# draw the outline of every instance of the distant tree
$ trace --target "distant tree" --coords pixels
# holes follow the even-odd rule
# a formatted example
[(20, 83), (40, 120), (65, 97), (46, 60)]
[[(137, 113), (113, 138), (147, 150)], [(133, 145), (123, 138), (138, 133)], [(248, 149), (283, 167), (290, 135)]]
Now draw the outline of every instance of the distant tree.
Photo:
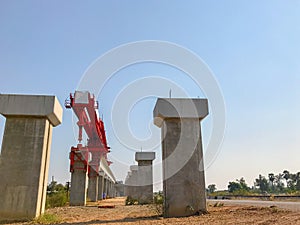
[(299, 191), (300, 191), (300, 172), (297, 172), (296, 175), (296, 190)]
[(58, 184), (57, 182), (53, 180), (47, 187), (47, 191), (48, 191), (46, 199), (46, 208), (50, 208), (55, 207), (64, 206), (68, 200), (68, 196), (67, 187), (62, 184)]
[(272, 191), (274, 191), (274, 185), (275, 175), (273, 173), (269, 173), (268, 176), (270, 182), (272, 187)]
[(228, 188), (228, 192), (232, 193), (235, 192), (244, 193), (249, 191), (250, 189), (246, 183), (244, 178), (243, 177), (239, 179), (238, 179), (235, 181), (229, 182)]
[(228, 188), (228, 192), (232, 193), (237, 191), (241, 190), (241, 184), (238, 182), (237, 182), (231, 181), (233, 182), (229, 182)]
[(212, 184), (208, 185), (208, 192), (210, 193), (214, 193), (216, 190), (216, 185), (215, 184)]
[(241, 180), (236, 180), (240, 183), (241, 187), (241, 189), (248, 191), (250, 190), (250, 186), (249, 188), (248, 185), (246, 183), (244, 178), (243, 177), (239, 179)]
[(255, 181), (255, 186), (256, 186), (260, 189), (261, 193), (264, 193), (269, 191), (269, 188), (268, 181), (264, 176), (260, 175), (259, 174), (259, 179), (258, 177)]
[(56, 181), (52, 181), (47, 187), (47, 191), (52, 193), (53, 192), (56, 190), (57, 182)]
[(283, 176), (284, 175), (280, 173), (277, 175), (275, 175), (275, 179), (274, 181), (275, 187), (275, 191), (280, 193), (284, 191), (284, 183), (282, 182)]
[(291, 172), (289, 178), (288, 182), (288, 186), (287, 184), (288, 188), (288, 192), (292, 192), (296, 191), (297, 178), (297, 174), (292, 174)]
[(62, 192), (68, 190), (65, 188), (67, 187), (62, 184), (58, 184), (56, 181), (52, 181), (47, 187), (47, 191), (51, 193), (56, 192)]
[(286, 181), (286, 185), (288, 188), (288, 181), (290, 177), (290, 172), (286, 170), (284, 170), (283, 173), (283, 177)]
[(61, 191), (65, 191), (66, 189), (64, 185), (62, 184), (57, 184), (55, 188), (55, 191), (60, 192)]

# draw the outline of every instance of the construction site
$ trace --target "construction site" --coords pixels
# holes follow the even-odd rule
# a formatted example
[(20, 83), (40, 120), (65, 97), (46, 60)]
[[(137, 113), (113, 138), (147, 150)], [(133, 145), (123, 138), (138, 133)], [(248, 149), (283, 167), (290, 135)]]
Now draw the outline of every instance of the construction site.
[(177, 1), (121, 1), (78, 0), (52, 1), (28, 0), (24, 1), (0, 0), (0, 224), (15, 225), (50, 224), (69, 225), (96, 225), (199, 224), (219, 225), (228, 224), (287, 224), (300, 225), (300, 168), (299, 164), (300, 104), (300, 43), (300, 1), (239, 1), (207, 1), (203, 0)]
[[(0, 112), (6, 119), (1, 155), (0, 168), (1, 177), (0, 194), (0, 216), (2, 223), (10, 223), (34, 221), (51, 213), (58, 216), (54, 223), (61, 224), (120, 224), (141, 224), (187, 224), (219, 224), (221, 216), (223, 222), (237, 216), (250, 213), (256, 215), (239, 218), (240, 223), (247, 223), (264, 220), (268, 222), (282, 220), (287, 222), (291, 219), (300, 221), (297, 205), (293, 208), (295, 212), (273, 205), (269, 207), (229, 206), (219, 202), (207, 201), (205, 187), (204, 168), (198, 168), (203, 157), (200, 122), (208, 115), (208, 99), (198, 99), (158, 98), (153, 113), (154, 124), (162, 129), (164, 136), (162, 141), (163, 173), (163, 189), (161, 202), (154, 196), (153, 187), (153, 170), (152, 165), (155, 158), (155, 152), (135, 152), (135, 159), (138, 165), (130, 165), (128, 173), (124, 183), (115, 179), (114, 172), (109, 168), (112, 162), (107, 159), (111, 149), (107, 142), (104, 123), (98, 114), (99, 105), (94, 95), (88, 92), (76, 91), (66, 100), (64, 105), (66, 109), (72, 109), (77, 119), (78, 131), (78, 142), (76, 146), (72, 146), (69, 155), (71, 179), (71, 183), (68, 206), (57, 208), (45, 210), (46, 192), (52, 132), (52, 128), (62, 123), (62, 107), (56, 96), (20, 95), (0, 94)], [(83, 146), (83, 131), (87, 136), (87, 144)]]

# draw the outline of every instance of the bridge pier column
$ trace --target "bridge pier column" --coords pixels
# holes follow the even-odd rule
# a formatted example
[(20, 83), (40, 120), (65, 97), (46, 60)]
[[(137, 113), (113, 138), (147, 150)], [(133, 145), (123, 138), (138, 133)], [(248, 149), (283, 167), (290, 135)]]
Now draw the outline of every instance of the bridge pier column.
[(102, 200), (103, 199), (104, 185), (104, 173), (102, 172), (100, 172), (98, 180), (98, 200)]
[(88, 181), (88, 177), (86, 165), (82, 161), (78, 160), (74, 163), (73, 167), (73, 171), (71, 173), (71, 179), (70, 198), (70, 206), (84, 206), (86, 205), (87, 191)]
[(159, 98), (154, 109), (154, 124), (161, 128), (162, 146), (163, 172), (164, 211), (164, 217), (177, 217), (194, 215), (206, 211), (206, 198), (202, 146), (200, 121), (208, 115), (208, 103), (206, 99), (161, 99)]
[(97, 172), (91, 168), (90, 171), (88, 181), (88, 198), (91, 200), (89, 201), (96, 202), (98, 199), (98, 187), (99, 177)]
[(39, 216), (44, 213), (45, 206), (51, 143), (52, 139), (52, 127), (60, 124), (62, 120), (62, 108), (55, 96), (19, 95), (0, 95), (0, 114), (4, 115), (6, 119), (0, 162), (0, 219), (28, 220)]
[(155, 158), (155, 153), (153, 152), (136, 152), (135, 157), (135, 159), (138, 163), (138, 178), (137, 176), (138, 182), (138, 186), (136, 187), (138, 196), (138, 200), (140, 204), (146, 204), (153, 203), (153, 174), (152, 163)]

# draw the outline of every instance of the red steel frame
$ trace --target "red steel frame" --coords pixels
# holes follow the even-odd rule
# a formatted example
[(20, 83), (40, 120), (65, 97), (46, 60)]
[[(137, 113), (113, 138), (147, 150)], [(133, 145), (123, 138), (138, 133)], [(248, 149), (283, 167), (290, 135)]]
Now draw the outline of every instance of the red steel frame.
[[(78, 120), (77, 124), (79, 129), (78, 140), (79, 142), (76, 147), (71, 147), (70, 158), (70, 172), (72, 172), (76, 169), (88, 171), (89, 176), (97, 176), (99, 169), (101, 156), (107, 160), (107, 155), (110, 151), (110, 147), (108, 147), (106, 137), (103, 120), (97, 116), (98, 103), (95, 99), (94, 95), (88, 94), (88, 103), (75, 103), (75, 94), (70, 93), (70, 99), (65, 101), (65, 108), (72, 108)], [(82, 139), (82, 129), (84, 129), (88, 137), (87, 147), (81, 144)], [(89, 163), (89, 153), (91, 153), (92, 157), (91, 161)], [(80, 161), (81, 163), (77, 165), (75, 161)], [(109, 166), (112, 162), (107, 161)]]

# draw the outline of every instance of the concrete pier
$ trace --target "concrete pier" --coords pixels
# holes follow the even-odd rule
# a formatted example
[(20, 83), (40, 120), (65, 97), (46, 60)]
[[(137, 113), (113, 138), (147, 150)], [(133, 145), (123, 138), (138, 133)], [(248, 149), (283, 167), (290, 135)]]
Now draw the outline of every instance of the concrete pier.
[(95, 202), (98, 200), (98, 184), (99, 180), (98, 173), (94, 170), (91, 167), (88, 180), (88, 199), (89, 197), (90, 201)]
[(131, 192), (129, 191), (131, 191), (130, 186), (131, 188), (130, 183), (131, 173), (132, 175), (131, 171), (129, 171), (125, 180), (124, 189), (124, 195), (127, 196), (131, 196)]
[(99, 173), (98, 184), (98, 200), (102, 200), (103, 199), (104, 185), (104, 173), (102, 172)]
[(111, 182), (109, 178), (107, 180), (107, 192), (105, 193), (107, 193), (106, 197), (111, 197)]
[(70, 198), (70, 206), (85, 206), (86, 204), (87, 193), (88, 181), (87, 167), (84, 163), (84, 162), (77, 158), (73, 166), (73, 170), (71, 174), (71, 179)]
[(55, 96), (21, 95), (0, 95), (0, 113), (6, 117), (5, 127), (2, 145), (0, 171), (0, 219), (11, 220), (28, 220), (39, 216), (44, 213), (46, 196), (48, 173), (52, 135), (52, 128), (60, 124), (62, 120), (62, 108)]
[(138, 182), (137, 180), (138, 186), (136, 187), (137, 191), (138, 199), (139, 204), (146, 204), (153, 203), (153, 174), (152, 163), (155, 158), (155, 153), (153, 152), (136, 152), (135, 157), (135, 159), (138, 163)]
[(154, 111), (154, 124), (162, 128), (162, 148), (163, 170), (164, 213), (164, 217), (177, 217), (195, 215), (207, 211), (206, 206), (205, 180), (204, 176), (203, 153), (202, 146), (200, 121), (208, 115), (208, 104), (207, 99), (158, 99)]
[(139, 196), (137, 191), (138, 183), (138, 165), (131, 165), (130, 168), (131, 174), (129, 182), (129, 193), (130, 193), (129, 197), (133, 198), (131, 199), (135, 199), (137, 200)]
[(117, 181), (115, 185), (116, 197), (121, 197), (126, 195), (125, 193), (125, 189), (126, 185), (122, 182), (124, 181)]
[(105, 174), (104, 179), (104, 188), (103, 195), (104, 199), (106, 199), (108, 192), (108, 178)]

